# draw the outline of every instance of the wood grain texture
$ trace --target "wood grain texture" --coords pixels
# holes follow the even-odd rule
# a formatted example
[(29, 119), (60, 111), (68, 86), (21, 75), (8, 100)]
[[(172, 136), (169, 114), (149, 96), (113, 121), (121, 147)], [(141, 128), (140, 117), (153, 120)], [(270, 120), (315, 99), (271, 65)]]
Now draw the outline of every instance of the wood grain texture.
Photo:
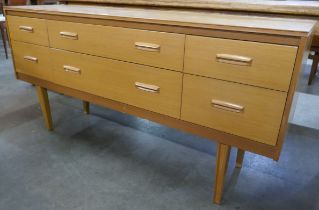
[(149, 8), (116, 7), (105, 6), (103, 7), (96, 6), (65, 5), (41, 5), (37, 6), (26, 6), (6, 7), (6, 11), (22, 11), (52, 15), (60, 15), (78, 17), (82, 17), (102, 19), (127, 21), (149, 23), (167, 25), (175, 25), (191, 27), (228, 30), (254, 33), (275, 34), (291, 36), (307, 36), (313, 29), (316, 22), (311, 20), (292, 19), (261, 17), (238, 15), (223, 14), (214, 12), (177, 10), (173, 10)]
[[(218, 140), (215, 193), (213, 200), (218, 205), (221, 201), (225, 176), (231, 145), (240, 148), (237, 162), (242, 162), (244, 149), (273, 158), (278, 159), (287, 123), (286, 119), (289, 112), (297, 78), (296, 73), (299, 64), (304, 51), (305, 42), (311, 34), (314, 27), (315, 21), (222, 14), (204, 11), (150, 8), (142, 7), (105, 7), (70, 5), (57, 5), (53, 6), (8, 7), (6, 13), (43, 18), (38, 20), (48, 25), (49, 47), (44, 48), (36, 45), (17, 42), (13, 50), (26, 55), (15, 54), (15, 66), (23, 71), (16, 70), (18, 78), (37, 85), (38, 94), (47, 127), (52, 129), (52, 122), (47, 92), (48, 89), (82, 99), (84, 111), (89, 112), (89, 102), (99, 104), (119, 111), (141, 117), (214, 140)], [(184, 74), (183, 67), (185, 36), (192, 34), (213, 36), (217, 33), (223, 38), (233, 37), (242, 41), (194, 37), (185, 48), (190, 52), (186, 64), (191, 67)], [(246, 75), (239, 73), (233, 78), (234, 73), (220, 77), (217, 72), (210, 74), (209, 69), (220, 69), (225, 71), (238, 70), (238, 66), (254, 69)], [(242, 42), (247, 38), (251, 41), (269, 42), (285, 45), (290, 44), (299, 47), (296, 59), (297, 47), (293, 47)], [(43, 64), (36, 66), (41, 59), (41, 50), (49, 58)], [(23, 31), (34, 32), (34, 26), (18, 26)], [(211, 66), (209, 54), (213, 54), (215, 64)], [(258, 75), (250, 76), (258, 70), (263, 70), (263, 75)], [(227, 68), (223, 65), (235, 65), (236, 69)], [(32, 63), (34, 67), (24, 63), (20, 59)], [(48, 78), (38, 72), (50, 73)], [(292, 73), (295, 59), (297, 68)], [(203, 76), (218, 78), (223, 80), (212, 79)], [(279, 78), (277, 73), (286, 80)], [(189, 73), (203, 75), (196, 76)], [(267, 61), (258, 63), (263, 59)]]
[(212, 30), (208, 28), (198, 28), (194, 25), (195, 26), (186, 26), (170, 25), (156, 24), (137, 22), (118, 20), (102, 19), (71, 16), (55, 15), (48, 15), (44, 13), (35, 13), (24, 11), (11, 11), (11, 10), (6, 13), (15, 16), (19, 16), (51, 20), (55, 20), (69, 22), (81, 23), (97, 25), (101, 25), (117, 27), (130, 28), (145, 30), (184, 34), (203, 36), (218, 38), (225, 38), (237, 40), (242, 40), (259, 42), (277, 44), (287, 45), (294, 46), (298, 46), (300, 41), (300, 37), (296, 36), (284, 36), (277, 34), (273, 34), (253, 33), (242, 31), (237, 31), (235, 34), (234, 31), (230, 31), (219, 29)]
[[(185, 64), (184, 71), (191, 74), (200, 75), (252, 85), (284, 91), (288, 91), (297, 52), (297, 47), (286, 46), (252, 42), (248, 42), (224, 39), (220, 39), (194, 36), (186, 36), (185, 57)], [(249, 65), (242, 65), (240, 63), (232, 61), (232, 64), (221, 62), (215, 57), (219, 54), (225, 54), (243, 57), (252, 59), (250, 63), (245, 63)]]
[(51, 131), (53, 130), (53, 126), (51, 112), (49, 100), (48, 96), (47, 89), (44, 88), (39, 86), (36, 86), (37, 93), (39, 101), (40, 107), (42, 111), (43, 116), (45, 124), (48, 130)]
[[(80, 18), (77, 20), (88, 20), (90, 19), (90, 21), (94, 19), (95, 23), (99, 23), (99, 21), (114, 21), (118, 23), (122, 22), (124, 26), (129, 23), (135, 25), (133, 24), (141, 23), (139, 24), (144, 24), (147, 30), (147, 27), (153, 26), (152, 24), (154, 23), (156, 27), (155, 28), (159, 31), (161, 31), (161, 28), (169, 27), (173, 26), (173, 22), (168, 21), (163, 25), (161, 24), (162, 19), (160, 19), (160, 22), (151, 22), (153, 21), (152, 16), (148, 18), (152, 21), (148, 22), (147, 18), (145, 21), (140, 19), (141, 18), (140, 16), (131, 18), (127, 18), (124, 14), (124, 18), (119, 16), (122, 15), (122, 10), (119, 10), (123, 8), (117, 8), (117, 7), (111, 12), (118, 12), (118, 16), (114, 17), (109, 15), (101, 14), (99, 13), (104, 9), (103, 7), (101, 11), (98, 11), (99, 15), (89, 15), (78, 13), (71, 13), (65, 14), (68, 13), (64, 11), (59, 13), (60, 12), (50, 14), (46, 14), (51, 12), (37, 10), (39, 11), (35, 12), (31, 9), (30, 12), (28, 9), (29, 14), (33, 13), (31, 14), (43, 15), (43, 18), (47, 18), (46, 17), (50, 18), (54, 17), (51, 15), (59, 15), (59, 18), (63, 19), (64, 18)], [(57, 79), (58, 77), (58, 80), (54, 81), (58, 84), (60, 84), (65, 87), (65, 86), (71, 88), (84, 87), (79, 91), (82, 91), (88, 93), (96, 94), (98, 92), (89, 92), (90, 90), (83, 89), (86, 85), (81, 85), (81, 83), (84, 80), (80, 78), (83, 77), (83, 67), (79, 67), (80, 65), (77, 61), (77, 63), (68, 62), (70, 63), (62, 62), (64, 63), (60, 63), (58, 67), (53, 67), (60, 70), (56, 71), (54, 69), (54, 74), (53, 78)], [(256, 36), (260, 35), (259, 31), (260, 27), (257, 31), (251, 30), (246, 28), (246, 29), (241, 31), (237, 31), (238, 27), (238, 25), (234, 25), (226, 23), (226, 27), (225, 27), (221, 25), (209, 25), (212, 27), (207, 27), (203, 25), (200, 22), (199, 24), (191, 23), (194, 24), (190, 27), (196, 27), (200, 26), (202, 31), (203, 30), (215, 29), (218, 31), (226, 31), (230, 33), (233, 31), (237, 30), (236, 31), (236, 33), (246, 33), (251, 35), (249, 36)], [(139, 107), (146, 110), (150, 110), (156, 112), (160, 114), (171, 116), (176, 118), (180, 117), (179, 116), (178, 112), (173, 112), (169, 114), (166, 112), (161, 112), (156, 109), (158, 108), (153, 108), (148, 105), (142, 104), (146, 102), (144, 101), (150, 100), (146, 98), (145, 99), (138, 101), (123, 101), (119, 100), (120, 102), (127, 104), (131, 105), (129, 106)], [(295, 40), (297, 35), (298, 36), (308, 36), (311, 31), (311, 28), (309, 31), (302, 33), (296, 33), (296, 31), (290, 31), (288, 35), (286, 32), (288, 31), (282, 31), (276, 30), (275, 31), (273, 27), (271, 32), (268, 30), (269, 35), (273, 36), (282, 35), (281, 39), (277, 39), (278, 43), (282, 41), (284, 44), (285, 42), (281, 40), (286, 40), (288, 36), (292, 36), (292, 32), (294, 34), (293, 36)], [(77, 54), (75, 58), (72, 58), (66, 61), (75, 61), (82, 60), (79, 57), (83, 56), (83, 61), (84, 60), (89, 57), (92, 57), (92, 60), (88, 63), (94, 63), (95, 59), (100, 59), (105, 60), (102, 58), (74, 53), (75, 54)], [(152, 81), (148, 80), (152, 82), (144, 81), (138, 81), (145, 84), (150, 87), (153, 86), (160, 87), (160, 93), (161, 93), (163, 85), (156, 84), (157, 80), (155, 78), (154, 80), (155, 76), (157, 79), (157, 73), (155, 73)], [(166, 78), (168, 77), (163, 77), (163, 80), (169, 81), (172, 85), (172, 81), (176, 81), (176, 77), (169, 79)], [(246, 142), (244, 140), (245, 143), (239, 143), (239, 148), (247, 147)], [(152, 72), (148, 69), (152, 69), (152, 67), (147, 67), (143, 66), (143, 68), (147, 68), (144, 74), (147, 75), (147, 72)], [(60, 60), (58, 57), (54, 56), (53, 57), (59, 60), (65, 61), (64, 58), (68, 56), (66, 56), (62, 55)], [(185, 26), (184, 23), (178, 25), (179, 27), (183, 27), (187, 28), (189, 23), (188, 22)], [(66, 72), (65, 70), (66, 69), (62, 67), (67, 65), (73, 67), (71, 68), (67, 68), (70, 69)], [(148, 43), (147, 46), (156, 46), (159, 44), (153, 43)], [(134, 86), (134, 90), (143, 91), (141, 92), (146, 93), (146, 91), (139, 89), (138, 89), (133, 85)], [(167, 72), (179, 74), (181, 78), (182, 73), (177, 73), (177, 72), (167, 71)], [(128, 8), (131, 9), (146, 10), (145, 8)], [(190, 14), (188, 13), (187, 12), (194, 12), (196, 11), (177, 11), (180, 12), (186, 12), (186, 13), (183, 14)], [(180, 95), (181, 91), (181, 89), (177, 91), (176, 90), (176, 95)], [(237, 141), (229, 140), (225, 140), (223, 139), (223, 141), (228, 142), (235, 142)], [(97, 72), (91, 71), (86, 71), (88, 70), (85, 71), (93, 74), (91, 75), (93, 75)], [(107, 90), (100, 94), (108, 94), (112, 91), (107, 92)], [(154, 70), (158, 70), (162, 72), (166, 71), (165, 70), (159, 69), (154, 68)], [(73, 69), (77, 70), (74, 72), (82, 72), (78, 75), (74, 73)], [(113, 66), (113, 69), (115, 69), (119, 66), (117, 64)], [(60, 61), (52, 60), (52, 63), (57, 63)], [(102, 97), (104, 97), (108, 98), (111, 96), (107, 95), (103, 95)], [(120, 83), (124, 83), (123, 82), (122, 78), (118, 80)], [(296, 41), (294, 45), (298, 45), (300, 41)], [(95, 82), (93, 78), (91, 81), (89, 80), (92, 84)], [(20, 12), (24, 10), (17, 9), (17, 10), (13, 10)], [(263, 30), (262, 34), (265, 35), (264, 32), (265, 29), (261, 29)], [(154, 9), (153, 11), (162, 11), (160, 10)], [(254, 142), (256, 143), (251, 143), (254, 145), (258, 143), (259, 142)], [(84, 45), (84, 49), (89, 47)], [(136, 81), (135, 81), (131, 83), (136, 84), (137, 81)], [(117, 99), (109, 98), (112, 100), (117, 100), (119, 99)], [(243, 21), (241, 20), (243, 19), (239, 19), (238, 23), (239, 22)], [(78, 39), (79, 37), (77, 33), (77, 36), (77, 40), (80, 40)], [(274, 21), (278, 19), (270, 19)], [(191, 29), (189, 33), (193, 33)], [(87, 53), (86, 49), (83, 53)], [(55, 76), (59, 74), (61, 73), (61, 75), (59, 76)], [(148, 94), (153, 94), (154, 96), (154, 93), (149, 93), (148, 91)], [(196, 12), (196, 15), (198, 13), (202, 13), (200, 12)], [(55, 51), (59, 51), (63, 52), (64, 51), (58, 50)], [(87, 66), (90, 64), (83, 64)], [(103, 85), (105, 83), (104, 79), (103, 81)], [(179, 85), (177, 83), (176, 87), (181, 85)], [(179, 108), (180, 105), (175, 106)], [(274, 145), (271, 143), (272, 148)], [(241, 27), (242, 30), (245, 27)], [(106, 64), (102, 62), (104, 66)], [(130, 66), (126, 68), (131, 68), (131, 66)], [(64, 76), (67, 73), (68, 76)], [(269, 145), (269, 142), (265, 143)], [(260, 149), (256, 148), (254, 149), (258, 150)], [(267, 152), (263, 151), (261, 152), (265, 153)], [(244, 16), (240, 16), (240, 18), (243, 17)], [(84, 22), (89, 23), (89, 21), (88, 22), (84, 21)], [(101, 78), (105, 79), (103, 76)], [(131, 65), (135, 65), (133, 64), (128, 64)], [(191, 128), (193, 129), (192, 131), (196, 129)], [(221, 138), (224, 138), (222, 135)], [(300, 23), (302, 22), (298, 22), (298, 24)], [(216, 30), (212, 30), (210, 31), (214, 31)], [(178, 31), (176, 32), (180, 32), (182, 31)], [(103, 71), (105, 70), (101, 70), (101, 72)], [(174, 101), (175, 99), (172, 101), (175, 103)], [(25, 13), (27, 10), (24, 11)], [(305, 22), (310, 23), (306, 21), (305, 21)], [(272, 32), (276, 31), (275, 33)], [(72, 9), (74, 9), (73, 6)], [(176, 12), (175, 9), (174, 12)], [(235, 19), (232, 20), (235, 21)], [(99, 75), (99, 73), (96, 74)], [(261, 147), (264, 148), (264, 146)], [(113, 8), (115, 7), (110, 7)], [(168, 11), (171, 12), (173, 11)], [(164, 14), (166, 13), (161, 13)], [(215, 15), (217, 14), (212, 14)], [(56, 17), (58, 16), (53, 16)], [(221, 20), (223, 19), (218, 19)], [(282, 21), (281, 24), (283, 23)], [(88, 25), (90, 24), (85, 24)], [(273, 35), (276, 34), (278, 35)], [(80, 38), (81, 40), (81, 35)], [(99, 68), (98, 66), (97, 69)], [(98, 89), (100, 88), (95, 88)], [(100, 96), (102, 95), (97, 95)], [(174, 97), (177, 98), (179, 97)], [(245, 139), (247, 138), (242, 138)]]
[[(103, 97), (122, 102), (173, 117), (180, 118), (180, 112), (182, 85), (182, 73), (145, 66), (119, 61), (92, 56), (60, 50), (50, 49), (51, 66), (53, 73), (53, 81), (57, 84), (76, 89)], [(158, 93), (153, 93), (136, 88), (135, 83), (137, 82), (154, 85), (160, 88)], [(62, 67), (66, 65), (79, 69), (79, 73), (67, 71)]]
[[(45, 20), (41, 19), (22, 17), (12, 16), (7, 16), (7, 21), (9, 25), (10, 29), (10, 36), (12, 40), (19, 41), (41, 45), (46, 46), (48, 46), (48, 40), (47, 29), (46, 25)], [(31, 29), (30, 31), (24, 30), (23, 31), (23, 27), (26, 27)]]
[[(244, 137), (263, 143), (275, 146), (276, 144), (287, 94), (283, 92), (275, 91), (228, 82), (185, 74), (183, 81), (183, 91), (182, 104), (181, 119), (187, 121)], [(244, 107), (243, 111), (238, 113), (230, 110), (224, 110), (211, 104), (212, 100), (224, 101), (233, 104)]]
[[(185, 35), (169, 33), (140, 30), (115, 27), (76, 23), (72, 23), (59, 21), (52, 21), (48, 20), (48, 29), (51, 47), (89, 54), (138, 63), (158, 67), (182, 71), (183, 66), (184, 46)], [(152, 51), (136, 46), (134, 46), (139, 43), (158, 45), (158, 51)], [(77, 39), (68, 38), (60, 35), (61, 32), (73, 33), (77, 35)]]
[(309, 53), (310, 48), (312, 41), (311, 39), (307, 39), (303, 38), (300, 45), (298, 49), (297, 56), (293, 73), (291, 81), (284, 111), (280, 129), (276, 146), (276, 153), (274, 157), (275, 161), (279, 159), (282, 148), (285, 138), (288, 126), (288, 121), (293, 101), (296, 93), (295, 93), (297, 86), (300, 73), (303, 68), (305, 68)]
[[(316, 1), (268, 1), (235, 0), (237, 1), (229, 0), (199, 0), (195, 1), (191, 0), (173, 0), (175, 1), (167, 0), (156, 1), (154, 0), (149, 1), (147, 0), (124, 0), (120, 1), (114, 0), (69, 0), (69, 4), (75, 3), (78, 4), (87, 4), (85, 3), (94, 4), (127, 4), (145, 6), (169, 7), (197, 9), (201, 9), (225, 12), (229, 13), (238, 14), (258, 16), (292, 18), (308, 19), (319, 20), (319, 3)], [(314, 33), (319, 37), (319, 24), (318, 22)], [(313, 45), (319, 46), (319, 42), (315, 39)]]
[(105, 107), (118, 111), (153, 121), (167, 126), (173, 128), (180, 130), (203, 137), (213, 141), (217, 141), (228, 145), (232, 145), (235, 147), (240, 148), (246, 151), (250, 151), (273, 159), (275, 149), (273, 146), (261, 143), (245, 138), (227, 133), (214, 129), (192, 123), (181, 120), (154, 112), (130, 105), (95, 95), (82, 91), (72, 88), (67, 87), (21, 73), (17, 73), (17, 78), (24, 81), (46, 88), (50, 90), (83, 100)]
[(219, 143), (218, 142), (217, 149), (216, 161), (215, 180), (215, 189), (213, 198), (213, 202), (217, 204), (221, 204), (223, 192), (225, 177), (227, 171), (230, 153), (231, 147), (227, 145)]
[[(71, 0), (69, 1), (61, 1), (63, 2), (67, 2), (70, 4), (74, 3), (79, 4), (79, 3), (84, 4), (88, 3), (91, 4), (118, 4), (146, 6), (169, 7), (199, 9), (212, 10), (216, 11), (229, 12), (235, 14), (239, 14), (259, 16), (274, 17), (291, 18), (312, 19), (318, 21), (319, 19), (319, 1), (268, 1), (236, 0), (237, 1), (229, 0), (172, 0), (159, 0), (161, 1), (153, 0), (107, 0)], [(313, 46), (319, 46), (319, 24), (318, 22), (315, 29), (315, 33), (318, 38), (313, 40)]]
[[(52, 81), (52, 72), (50, 64), (50, 61), (49, 48), (35, 45), (21, 42), (13, 41), (12, 40), (11, 44), (14, 57), (13, 61), (15, 65), (15, 71), (23, 73), (40, 78), (50, 81)], [(35, 61), (25, 59), (26, 55), (27, 56), (38, 59)]]
[(237, 1), (231, 0), (175, 0), (63, 0), (66, 2), (71, 2), (102, 3), (139, 5), (175, 7), (189, 8), (210, 9), (226, 10), (235, 11), (248, 11), (255, 12), (278, 13), (282, 14), (305, 15), (315, 15), (319, 16), (319, 2), (313, 1), (269, 1), (235, 0)]

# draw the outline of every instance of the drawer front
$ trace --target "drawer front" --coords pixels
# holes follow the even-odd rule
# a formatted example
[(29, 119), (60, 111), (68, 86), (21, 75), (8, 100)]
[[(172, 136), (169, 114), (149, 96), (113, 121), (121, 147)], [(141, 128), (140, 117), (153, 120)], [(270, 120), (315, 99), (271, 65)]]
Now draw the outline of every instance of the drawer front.
[(132, 62), (142, 64), (181, 71), (183, 66), (184, 46), (185, 35), (150, 31), (131, 29), (115, 27), (85, 24), (57, 21), (48, 21), (48, 28), (50, 40), (50, 46), (56, 48), (70, 50), (76, 52), (82, 52), (88, 54)]
[(274, 146), (276, 143), (285, 103), (286, 99), (286, 93), (278, 91), (271, 90), (245, 85), (191, 75), (184, 75), (182, 104), (181, 119), (243, 137)]
[(185, 57), (185, 72), (219, 79), (226, 80), (283, 91), (288, 91), (289, 86), (294, 66), (297, 51), (297, 47), (285, 46), (253, 42), (231, 40), (193, 36), (186, 36)]
[(21, 41), (45, 46), (48, 46), (48, 37), (46, 24), (46, 20), (42, 19), (32, 18), (13, 16), (7, 16), (7, 20), (9, 27), (10, 38), (13, 40), (17, 41)]
[(151, 67), (92, 56), (69, 52), (62, 50), (57, 50), (51, 49), (51, 57), (53, 61), (54, 82), (72, 88), (77, 89), (100, 96), (125, 103), (148, 110), (156, 112), (177, 118), (180, 116), (182, 77), (182, 73), (159, 69)]
[(13, 41), (11, 42), (12, 46), (15, 68), (17, 72), (23, 73), (32, 76), (50, 81), (52, 80), (52, 73), (49, 54), (49, 48), (31, 44), (24, 43), (20, 42)]

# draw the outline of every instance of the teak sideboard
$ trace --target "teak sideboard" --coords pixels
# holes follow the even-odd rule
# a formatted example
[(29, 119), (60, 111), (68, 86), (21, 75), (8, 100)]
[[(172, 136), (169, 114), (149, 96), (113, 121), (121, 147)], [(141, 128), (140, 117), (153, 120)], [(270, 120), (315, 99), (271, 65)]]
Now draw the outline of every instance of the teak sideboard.
[(237, 166), (241, 165), (245, 150), (278, 160), (285, 136), (290, 110), (292, 106), (299, 72), (307, 56), (315, 21), (225, 14), (206, 11), (122, 6), (71, 5), (22, 6), (5, 8), (14, 61), (15, 72), (17, 78), (35, 85), (46, 125), (49, 130), (53, 129), (47, 90), (51, 90), (83, 100), (85, 111), (89, 112), (89, 102), (153, 121), (207, 138), (218, 142), (216, 164), (215, 190), (213, 201), (219, 204), (222, 198), (223, 184), (231, 147), (238, 148)]

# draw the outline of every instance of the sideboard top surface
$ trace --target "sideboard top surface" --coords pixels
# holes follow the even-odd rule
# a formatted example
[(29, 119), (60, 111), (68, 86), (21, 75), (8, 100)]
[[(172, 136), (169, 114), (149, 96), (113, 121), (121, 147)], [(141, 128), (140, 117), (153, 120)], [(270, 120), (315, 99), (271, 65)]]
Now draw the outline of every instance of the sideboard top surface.
[(319, 1), (298, 1), (258, 0), (195, 0), (60, 0), (63, 2), (77, 2), (86, 3), (109, 4), (116, 4), (139, 5), (159, 6), (168, 7), (198, 8), (203, 9), (213, 9), (235, 11), (246, 11), (255, 12), (272, 13), (287, 14), (298, 15), (315, 16), (319, 16)]
[(235, 14), (227, 14), (218, 12), (195, 10), (186, 10), (178, 9), (137, 7), (113, 6), (99, 6), (77, 5), (47, 5), (25, 6), (6, 7), (5, 9), (7, 14), (10, 14), (10, 11), (55, 15), (81, 17), (100, 19), (148, 23), (166, 25), (193, 27), (200, 28), (225, 30), (249, 32), (293, 36), (308, 36), (312, 31), (316, 22), (311, 20), (284, 18), (264, 17), (250, 16)]

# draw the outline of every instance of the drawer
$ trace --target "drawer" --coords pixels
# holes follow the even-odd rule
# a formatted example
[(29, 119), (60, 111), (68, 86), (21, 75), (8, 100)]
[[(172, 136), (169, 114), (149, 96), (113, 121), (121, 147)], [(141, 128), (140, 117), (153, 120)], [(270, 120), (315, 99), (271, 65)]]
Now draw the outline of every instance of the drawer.
[(56, 48), (62, 49), (110, 58), (158, 67), (182, 71), (183, 63), (185, 35), (169, 33), (130, 29), (125, 28), (105, 26), (57, 21), (50, 21), (48, 23), (48, 28), (50, 40), (50, 46)]
[(46, 20), (42, 19), (32, 18), (13, 16), (7, 16), (7, 19), (10, 36), (11, 39), (16, 41), (20, 41), (46, 46), (48, 46), (48, 37), (47, 33)]
[(62, 50), (51, 49), (51, 56), (53, 63), (53, 74), (54, 82), (61, 85), (80, 90), (106, 98), (125, 103), (148, 110), (167, 115), (172, 117), (179, 118), (180, 114), (182, 81), (182, 73), (166, 70), (135, 64), (109, 59), (69, 52)]
[(187, 121), (205, 126), (260, 142), (270, 145), (275, 145), (277, 140), (287, 94), (283, 92), (229, 82), (213, 79), (190, 75), (184, 75), (182, 104), (181, 119)]
[(288, 91), (289, 86), (294, 66), (297, 51), (297, 47), (242, 41), (193, 36), (186, 36), (185, 57), (185, 72), (192, 74), (199, 75), (246, 84), (284, 91)]
[(14, 61), (14, 65), (17, 72), (23, 73), (32, 76), (50, 81), (52, 80), (52, 74), (50, 61), (49, 54), (49, 48), (31, 44), (24, 43), (20, 42), (13, 41), (11, 42), (12, 46)]

